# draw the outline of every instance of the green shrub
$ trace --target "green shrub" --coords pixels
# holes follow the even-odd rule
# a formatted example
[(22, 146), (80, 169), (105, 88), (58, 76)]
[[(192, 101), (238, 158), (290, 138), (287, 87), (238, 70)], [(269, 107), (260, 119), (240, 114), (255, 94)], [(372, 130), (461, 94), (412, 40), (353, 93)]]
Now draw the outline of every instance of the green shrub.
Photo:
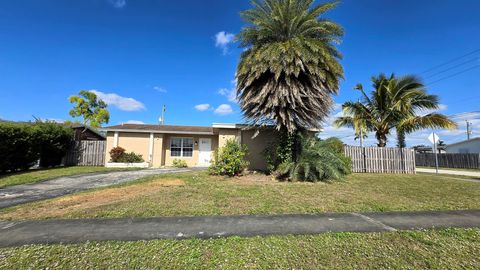
[(247, 145), (239, 144), (235, 139), (230, 139), (226, 141), (226, 145), (214, 152), (214, 158), (213, 162), (209, 168), (210, 174), (217, 175), (223, 175), (234, 176), (239, 175), (249, 166), (249, 162), (244, 159), (248, 153)]
[(72, 138), (73, 131), (69, 128), (55, 123), (13, 123), (1, 122), (0, 127), (0, 172), (11, 172), (21, 170), (25, 170), (31, 167), (40, 159), (40, 165), (44, 167), (56, 166), (61, 164), (62, 157), (64, 157), (70, 145)]
[(39, 149), (40, 145), (38, 142), (38, 130), (35, 129), (32, 124), (4, 123), (0, 123), (0, 172), (23, 170), (27, 169), (34, 165), (39, 160)]
[(117, 147), (112, 148), (109, 152), (111, 158), (111, 162), (121, 162), (118, 160), (122, 157), (121, 156), (125, 154), (125, 149), (117, 146)]
[(71, 128), (55, 123), (39, 123), (34, 126), (39, 130), (40, 154), (40, 167), (51, 167), (60, 165), (69, 148), (72, 141), (73, 130)]
[(133, 152), (127, 153), (126, 153), (124, 148), (120, 147), (113, 147), (109, 152), (111, 158), (110, 162), (119, 163), (139, 163), (144, 162), (142, 155), (137, 154)]
[(263, 152), (264, 157), (267, 164), (266, 173), (269, 174), (273, 172), (277, 169), (279, 165), (283, 163), (292, 161), (293, 156), (292, 155), (293, 148), (295, 136), (294, 134), (290, 134), (284, 130), (283, 132), (279, 132), (279, 142), (273, 142), (267, 145)]
[(119, 157), (118, 161), (116, 162), (125, 163), (139, 163), (144, 162), (142, 155), (137, 154), (133, 152), (129, 152), (131, 153), (125, 153)]
[(185, 160), (179, 159), (174, 159), (172, 162), (172, 166), (178, 168), (184, 168), (188, 167), (188, 166)]
[(280, 165), (277, 170), (277, 176), (281, 179), (285, 179), (295, 181), (313, 181), (311, 182), (339, 179), (351, 173), (351, 160), (343, 155), (343, 144), (336, 138), (330, 138), (323, 141), (313, 137), (306, 137), (300, 135), (298, 141), (299, 153), (298, 153), (296, 162), (285, 162)]

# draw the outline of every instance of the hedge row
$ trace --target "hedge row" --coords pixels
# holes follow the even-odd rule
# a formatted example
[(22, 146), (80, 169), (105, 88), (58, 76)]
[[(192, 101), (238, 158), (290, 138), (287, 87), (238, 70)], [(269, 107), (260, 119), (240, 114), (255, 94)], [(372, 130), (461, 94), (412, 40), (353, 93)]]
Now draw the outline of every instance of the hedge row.
[(8, 123), (2, 122), (0, 125), (0, 173), (5, 172), (11, 172), (21, 170), (25, 170), (31, 167), (40, 159), (40, 167), (46, 167), (60, 165), (63, 157), (66, 153), (72, 139), (73, 132), (70, 128), (54, 123)]

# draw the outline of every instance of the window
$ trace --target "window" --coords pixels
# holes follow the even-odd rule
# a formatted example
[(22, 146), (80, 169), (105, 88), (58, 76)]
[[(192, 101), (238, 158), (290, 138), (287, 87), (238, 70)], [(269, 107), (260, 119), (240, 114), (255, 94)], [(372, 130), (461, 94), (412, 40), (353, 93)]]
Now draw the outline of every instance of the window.
[(170, 155), (173, 157), (192, 157), (193, 155), (193, 139), (191, 138), (172, 138), (171, 141), (170, 151)]

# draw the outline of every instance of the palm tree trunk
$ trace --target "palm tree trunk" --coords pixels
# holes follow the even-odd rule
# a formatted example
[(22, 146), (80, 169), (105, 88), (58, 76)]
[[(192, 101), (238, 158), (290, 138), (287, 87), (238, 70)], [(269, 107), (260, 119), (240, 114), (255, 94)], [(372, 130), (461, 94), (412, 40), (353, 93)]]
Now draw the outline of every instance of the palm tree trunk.
[(377, 142), (378, 140), (377, 146), (380, 147), (385, 147), (387, 142), (387, 138), (386, 134), (381, 133), (377, 132), (376, 134)]
[(397, 147), (401, 148), (405, 148), (406, 146), (406, 141), (405, 132), (401, 131), (398, 131), (397, 129)]

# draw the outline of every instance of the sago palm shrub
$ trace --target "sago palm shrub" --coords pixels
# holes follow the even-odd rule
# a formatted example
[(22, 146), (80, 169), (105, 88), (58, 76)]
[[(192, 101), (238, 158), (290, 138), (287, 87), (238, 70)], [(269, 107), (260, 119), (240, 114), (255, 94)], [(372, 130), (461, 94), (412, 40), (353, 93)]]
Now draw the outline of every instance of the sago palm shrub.
[(326, 140), (321, 140), (317, 138), (299, 134), (299, 154), (296, 162), (287, 162), (283, 163), (278, 167), (277, 172), (278, 178), (293, 181), (310, 181), (312, 182), (334, 180), (339, 179), (351, 173), (351, 162), (350, 158), (345, 157), (343, 153), (343, 144), (338, 138), (330, 138)]

